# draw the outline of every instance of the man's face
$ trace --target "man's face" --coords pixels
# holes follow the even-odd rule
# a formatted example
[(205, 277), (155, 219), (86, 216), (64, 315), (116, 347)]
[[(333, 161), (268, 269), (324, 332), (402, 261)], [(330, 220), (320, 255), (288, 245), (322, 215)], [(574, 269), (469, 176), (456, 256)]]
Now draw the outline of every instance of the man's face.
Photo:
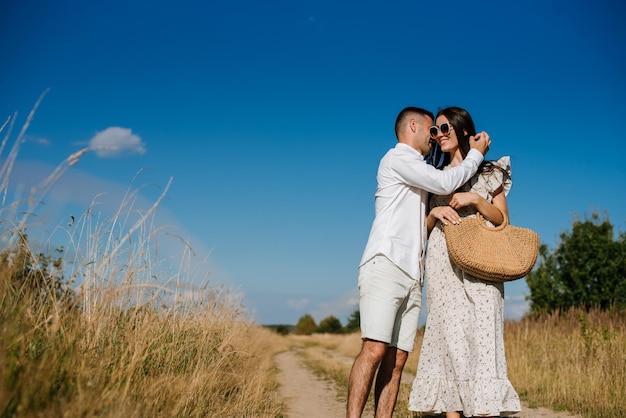
[(431, 138), (429, 129), (433, 124), (433, 120), (429, 117), (425, 116), (419, 120), (419, 124), (416, 133), (417, 139), (416, 143), (418, 151), (424, 156), (428, 155), (430, 153), (432, 146)]

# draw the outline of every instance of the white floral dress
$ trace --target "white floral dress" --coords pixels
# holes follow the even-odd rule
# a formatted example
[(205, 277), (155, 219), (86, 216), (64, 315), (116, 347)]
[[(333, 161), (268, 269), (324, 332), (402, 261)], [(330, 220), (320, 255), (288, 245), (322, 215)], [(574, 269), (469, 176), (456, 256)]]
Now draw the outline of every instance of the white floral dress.
[[(508, 379), (503, 337), (504, 284), (484, 281), (463, 272), (450, 261), (441, 224), (438, 220), (429, 237), (425, 267), (427, 320), (424, 338), (419, 358), (418, 370), (410, 394), (409, 409), (413, 411), (435, 413), (460, 410), (466, 417), (477, 416), (502, 416), (521, 411), (519, 397)], [(509, 177), (505, 177), (499, 169), (476, 175), (458, 191), (472, 191), (491, 202), (493, 192), (503, 184), (505, 196), (510, 189), (510, 157), (503, 157), (494, 163), (507, 172)], [(430, 208), (447, 204), (450, 196), (431, 196)], [(475, 209), (471, 206), (459, 210), (460, 217), (475, 217)]]

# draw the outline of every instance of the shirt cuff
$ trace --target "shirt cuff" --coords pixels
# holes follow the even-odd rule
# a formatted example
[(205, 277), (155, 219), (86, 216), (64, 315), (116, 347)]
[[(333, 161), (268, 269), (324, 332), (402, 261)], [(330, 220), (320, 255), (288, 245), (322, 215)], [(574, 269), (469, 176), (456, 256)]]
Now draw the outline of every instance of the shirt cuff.
[(482, 153), (475, 149), (471, 148), (468, 153), (466, 157), (466, 159), (471, 159), (476, 161), (479, 166), (481, 164), (484, 159), (484, 157)]

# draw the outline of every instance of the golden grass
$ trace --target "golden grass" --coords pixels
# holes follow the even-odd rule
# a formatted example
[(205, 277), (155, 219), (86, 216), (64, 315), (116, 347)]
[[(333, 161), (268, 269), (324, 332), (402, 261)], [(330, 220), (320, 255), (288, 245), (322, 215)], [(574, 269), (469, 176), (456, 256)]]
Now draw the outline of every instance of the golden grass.
[[(587, 312), (573, 310), (562, 314), (556, 314), (537, 319), (528, 318), (518, 321), (507, 321), (505, 325), (505, 341), (509, 378), (522, 399), (532, 408), (541, 406), (556, 410), (565, 410), (583, 417), (620, 417), (626, 409), (626, 318), (622, 315), (599, 311)], [(293, 344), (297, 344), (310, 367), (318, 373), (336, 381), (342, 391), (336, 396), (345, 401), (347, 382), (351, 365), (361, 346), (360, 333), (336, 335), (289, 336)], [(408, 410), (408, 400), (412, 381), (403, 378), (394, 417), (402, 418), (415, 416)], [(414, 352), (410, 355), (404, 370), (414, 375), (417, 367), (424, 329), (418, 330)], [(374, 397), (370, 395), (367, 408), (371, 411)]]
[(276, 385), (273, 380), (272, 341), (277, 336), (271, 331), (254, 326), (239, 318), (237, 312), (220, 306), (215, 311), (209, 305), (192, 313), (181, 314), (175, 311), (159, 312), (153, 309), (138, 308), (124, 311), (111, 308), (99, 309), (87, 316), (83, 311), (62, 306), (38, 307), (33, 297), (22, 294), (3, 279), (1, 295), (0, 363), (7, 365), (0, 373), (0, 406), (6, 416), (196, 417), (218, 416), (231, 417), (256, 416), (278, 417), (282, 410), (281, 401), (274, 396)]
[[(88, 261), (95, 271), (108, 271), (109, 275), (94, 275), (76, 290), (72, 300), (60, 298), (52, 284), (59, 271), (31, 270), (24, 275), (25, 260), (37, 266), (37, 257), (24, 244), (4, 251), (0, 260), (0, 364), (5, 365), (0, 372), (0, 406), (3, 416), (191, 417), (219, 416), (224, 417), (279, 417), (283, 410), (282, 401), (277, 398), (273, 355), (284, 346), (277, 334), (255, 325), (248, 319), (235, 298), (219, 288), (184, 289), (193, 294), (179, 295), (180, 291), (160, 284), (137, 281), (136, 275), (126, 273), (117, 277), (119, 260), (109, 252), (94, 261)], [(139, 250), (126, 249), (123, 254), (134, 254), (131, 264), (124, 264), (126, 272), (144, 269)], [(117, 262), (117, 267), (103, 265)], [(44, 275), (51, 280), (39, 280)]]
[(37, 265), (41, 262), (22, 239), (20, 246), (4, 250), (0, 259), (0, 364), (5, 365), (0, 372), (0, 406), (3, 416), (198, 417), (214, 416), (229, 417), (279, 417), (283, 411), (282, 401), (277, 398), (273, 355), (284, 346), (277, 334), (255, 325), (248, 319), (235, 298), (220, 288), (184, 288), (187, 293), (182, 295), (180, 277), (174, 290), (163, 284), (139, 281), (137, 277), (148, 277), (147, 263), (142, 257), (146, 244), (137, 242), (138, 248), (124, 247), (124, 263), (110, 251), (97, 250), (101, 257), (78, 263), (100, 273), (91, 276), (75, 291), (73, 299), (63, 299), (55, 292), (54, 277), (61, 271), (31, 269), (25, 273), (24, 264)]
[(522, 399), (527, 400), (531, 406), (537, 405), (573, 412), (585, 417), (620, 417), (626, 409), (626, 316), (597, 311), (571, 310), (565, 313), (550, 315), (535, 319), (527, 318), (521, 321), (507, 323), (505, 329), (505, 340), (509, 378)]

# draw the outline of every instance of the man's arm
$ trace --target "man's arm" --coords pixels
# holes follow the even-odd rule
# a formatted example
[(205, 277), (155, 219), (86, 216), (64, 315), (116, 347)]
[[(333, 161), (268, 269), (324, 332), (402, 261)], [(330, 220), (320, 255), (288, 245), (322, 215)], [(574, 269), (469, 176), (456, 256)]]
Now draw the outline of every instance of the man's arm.
[(467, 182), (476, 172), (479, 166), (488, 150), (491, 143), (489, 135), (484, 131), (474, 136), (470, 137), (470, 146), (471, 148), (463, 162), (457, 166), (442, 170), (437, 169), (429, 165), (422, 161), (416, 163), (413, 159), (407, 156), (400, 156), (396, 169), (398, 173), (408, 184), (438, 195), (446, 195), (451, 193)]
[(394, 166), (395, 170), (407, 184), (427, 191), (439, 195), (443, 195), (450, 194), (470, 179), (478, 168), (479, 164), (483, 161), (483, 157), (481, 153), (475, 150), (471, 149), (464, 161), (460, 165), (444, 170), (440, 170), (421, 161), (405, 156), (399, 156), (397, 162)]

